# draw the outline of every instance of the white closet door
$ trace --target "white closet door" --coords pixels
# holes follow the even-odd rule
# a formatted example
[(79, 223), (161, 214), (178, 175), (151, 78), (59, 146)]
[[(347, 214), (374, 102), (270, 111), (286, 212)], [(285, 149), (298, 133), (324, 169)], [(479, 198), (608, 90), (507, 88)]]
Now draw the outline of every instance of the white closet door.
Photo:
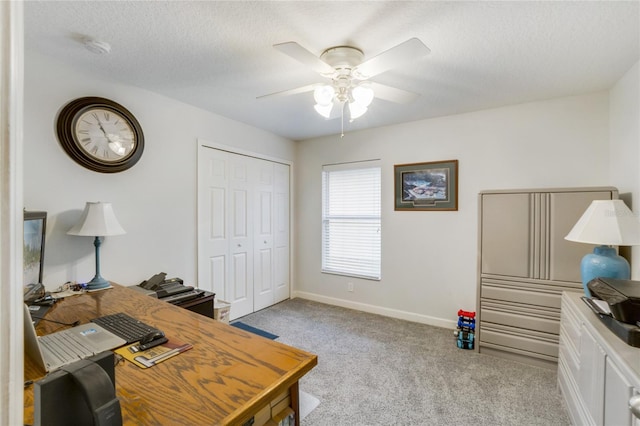
[(252, 231), (253, 209), (251, 197), (252, 189), (252, 159), (241, 155), (229, 154), (230, 164), (229, 189), (230, 199), (227, 211), (229, 219), (228, 225), (229, 229), (230, 275), (227, 284), (227, 302), (231, 302), (230, 318), (233, 319), (254, 312), (253, 281), (253, 246)]
[(284, 164), (276, 163), (274, 166), (274, 175), (275, 177), (274, 186), (274, 281), (275, 291), (274, 298), (274, 303), (288, 299), (290, 296), (290, 246), (289, 242), (290, 216), (290, 166)]
[(203, 149), (198, 157), (198, 287), (204, 290), (215, 292), (217, 298), (226, 300), (227, 294), (226, 283), (228, 279), (229, 271), (228, 247), (229, 243), (226, 214), (228, 201), (228, 154), (212, 149)]
[(274, 213), (274, 163), (269, 161), (254, 159), (254, 169), (256, 173), (254, 187), (254, 232), (254, 309), (259, 310), (274, 304)]
[(248, 158), (214, 149), (204, 149), (200, 151), (198, 178), (199, 182), (198, 221), (198, 239), (199, 243), (198, 268), (198, 288), (215, 292), (217, 298), (231, 303), (231, 317), (238, 317), (253, 312), (253, 242), (250, 237), (251, 218), (249, 172)]
[(289, 234), (290, 220), (289, 165), (279, 163), (201, 146), (198, 153), (198, 287), (215, 292), (217, 298), (231, 303), (230, 319), (235, 319), (289, 298), (290, 288)]

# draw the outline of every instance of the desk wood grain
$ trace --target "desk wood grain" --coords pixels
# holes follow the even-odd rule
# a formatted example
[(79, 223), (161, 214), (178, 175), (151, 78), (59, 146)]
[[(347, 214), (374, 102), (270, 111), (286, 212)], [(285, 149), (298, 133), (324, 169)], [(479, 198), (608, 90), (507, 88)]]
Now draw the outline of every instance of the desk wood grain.
[[(44, 318), (62, 322), (80, 321), (84, 323), (95, 317), (122, 312), (164, 331), (167, 337), (193, 344), (192, 349), (148, 369), (141, 369), (127, 361), (116, 366), (116, 392), (121, 404), (124, 424), (141, 425), (200, 424), (218, 425), (243, 424), (275, 397), (290, 388), (298, 425), (298, 380), (317, 364), (317, 356), (301, 350), (247, 332), (114, 284), (114, 288), (72, 297), (56, 303)], [(33, 387), (25, 388), (25, 424), (33, 424)], [(25, 357), (25, 380), (36, 380), (45, 374), (29, 359)], [(38, 335), (51, 333), (65, 327), (42, 320), (37, 327)]]

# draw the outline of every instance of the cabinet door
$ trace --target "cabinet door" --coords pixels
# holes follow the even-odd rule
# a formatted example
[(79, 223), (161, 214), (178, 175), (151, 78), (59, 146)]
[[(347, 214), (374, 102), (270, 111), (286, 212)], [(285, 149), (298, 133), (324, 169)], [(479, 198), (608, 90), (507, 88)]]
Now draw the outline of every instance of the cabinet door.
[(633, 426), (634, 417), (628, 406), (629, 400), (632, 396), (634, 392), (634, 388), (628, 380), (613, 362), (608, 357), (606, 361), (605, 385), (604, 426)]
[(532, 224), (531, 195), (526, 193), (517, 194), (482, 194), (481, 221), (482, 226), (481, 233), (482, 273), (528, 278), (530, 274), (531, 260), (531, 244), (530, 231)]
[(577, 384), (583, 399), (583, 405), (588, 411), (594, 423), (599, 425), (603, 423), (604, 401), (605, 359), (605, 353), (603, 350), (586, 328), (582, 324), (580, 339), (580, 363)]
[(595, 245), (572, 242), (564, 239), (591, 203), (591, 201), (601, 199), (611, 199), (611, 191), (604, 191), (600, 192), (582, 192), (550, 193), (550, 217), (549, 224), (550, 228), (549, 249), (550, 258), (549, 279), (556, 281), (581, 282), (580, 271), (581, 259), (587, 254), (592, 252)]

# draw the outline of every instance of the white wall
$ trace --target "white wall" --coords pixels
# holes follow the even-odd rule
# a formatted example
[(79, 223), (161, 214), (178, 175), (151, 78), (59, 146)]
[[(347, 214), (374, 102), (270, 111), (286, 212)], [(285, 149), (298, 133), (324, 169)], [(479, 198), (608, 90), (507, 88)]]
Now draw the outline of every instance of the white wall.
[[(296, 157), (295, 183), (297, 222), (295, 230), (296, 251), (295, 278), (297, 294), (308, 298), (437, 325), (452, 326), (459, 309), (476, 310), (478, 192), (487, 189), (595, 186), (609, 185), (608, 166), (608, 92), (524, 104), (346, 134), (344, 138), (328, 137), (300, 142)], [(323, 164), (370, 159), (381, 158), (383, 170), (382, 280), (377, 282), (320, 273), (321, 261), (321, 168)], [(444, 160), (459, 159), (459, 210), (455, 212), (396, 212), (393, 208), (393, 165), (398, 164)], [(347, 292), (347, 281), (356, 284), (354, 293)]]
[[(637, 62), (617, 83), (610, 91), (610, 180), (611, 184), (619, 188), (621, 196), (637, 216), (640, 216), (640, 79), (640, 62)], [(640, 281), (640, 247), (632, 247), (631, 254), (632, 279)]]
[[(196, 177), (196, 139), (200, 138), (285, 160), (293, 160), (295, 149), (294, 142), (153, 93), (128, 86), (98, 80), (93, 77), (80, 74), (65, 66), (38, 54), (27, 52), (25, 59), (24, 200), (26, 209), (47, 211), (49, 215), (46, 246), (45, 285), (52, 289), (69, 280), (89, 281), (95, 272), (92, 238), (68, 236), (66, 232), (78, 218), (87, 201), (110, 201), (123, 228), (127, 231), (126, 235), (106, 238), (101, 249), (101, 271), (104, 278), (126, 285), (136, 284), (159, 271), (184, 278), (186, 284), (194, 284), (197, 278), (196, 265)], [(125, 106), (136, 116), (144, 131), (145, 147), (141, 160), (131, 169), (117, 174), (101, 174), (84, 169), (68, 157), (60, 146), (55, 135), (55, 121), (57, 113), (69, 100), (84, 96), (98, 96), (111, 99)]]

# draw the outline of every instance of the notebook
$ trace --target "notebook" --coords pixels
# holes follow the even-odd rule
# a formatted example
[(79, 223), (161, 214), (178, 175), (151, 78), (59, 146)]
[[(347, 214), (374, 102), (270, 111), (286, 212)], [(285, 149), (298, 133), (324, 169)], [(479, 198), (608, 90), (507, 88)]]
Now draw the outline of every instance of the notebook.
[(85, 324), (40, 337), (36, 333), (29, 309), (25, 303), (24, 308), (24, 341), (26, 354), (34, 360), (45, 372), (50, 372), (79, 360), (125, 345), (126, 341), (96, 324), (92, 323)]

